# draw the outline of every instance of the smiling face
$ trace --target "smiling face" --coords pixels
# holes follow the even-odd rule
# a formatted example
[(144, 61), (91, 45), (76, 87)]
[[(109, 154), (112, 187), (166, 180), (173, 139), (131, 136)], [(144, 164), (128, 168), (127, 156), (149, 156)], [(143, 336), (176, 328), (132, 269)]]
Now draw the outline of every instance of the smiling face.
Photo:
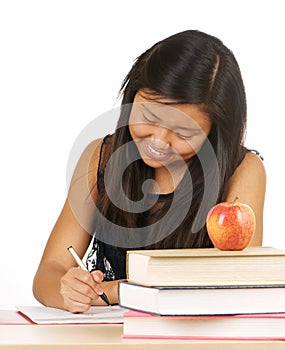
[(193, 104), (174, 104), (175, 101), (163, 98), (148, 92), (139, 91), (135, 97), (129, 120), (129, 129), (132, 137), (144, 162), (149, 166), (155, 168), (172, 165), (182, 160), (188, 164), (193, 156), (198, 152), (209, 133), (212, 125), (210, 118), (202, 109), (199, 105)]

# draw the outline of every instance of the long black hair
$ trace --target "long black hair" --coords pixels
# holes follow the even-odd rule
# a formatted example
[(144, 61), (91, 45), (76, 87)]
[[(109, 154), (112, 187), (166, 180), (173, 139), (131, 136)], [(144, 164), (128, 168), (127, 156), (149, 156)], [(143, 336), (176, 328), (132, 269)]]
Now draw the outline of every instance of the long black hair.
[[(108, 187), (108, 194), (113, 193), (124, 205), (122, 209), (110, 199), (104, 186), (100, 191), (96, 204), (101, 214), (96, 217), (95, 228), (98, 238), (112, 244), (127, 247), (169, 248), (188, 247), (212, 247), (205, 225), (207, 212), (216, 203), (223, 200), (227, 182), (247, 152), (243, 145), (246, 123), (246, 95), (240, 70), (234, 55), (218, 38), (196, 30), (188, 30), (169, 37), (157, 43), (137, 58), (122, 84), (120, 92), (122, 96), (122, 107), (116, 130), (106, 144), (102, 153), (103, 159), (100, 165), (101, 173)], [(178, 104), (197, 104), (208, 114), (212, 122), (212, 127), (207, 140), (196, 155), (192, 158), (189, 168), (190, 180), (184, 177), (177, 189), (177, 196), (160, 197), (152, 208), (139, 213), (134, 210), (134, 203), (144, 202), (146, 207), (149, 200), (142, 189), (146, 180), (154, 178), (154, 169), (146, 165), (140, 158), (129, 131), (128, 122), (133, 101), (137, 92), (142, 89), (174, 101)], [(107, 165), (109, 156), (127, 144), (120, 157), (116, 157)], [(123, 164), (127, 164), (121, 177), (116, 175)], [(120, 199), (121, 185), (124, 195)], [(117, 225), (115, 231), (113, 224)], [(187, 208), (186, 212), (181, 209)]]

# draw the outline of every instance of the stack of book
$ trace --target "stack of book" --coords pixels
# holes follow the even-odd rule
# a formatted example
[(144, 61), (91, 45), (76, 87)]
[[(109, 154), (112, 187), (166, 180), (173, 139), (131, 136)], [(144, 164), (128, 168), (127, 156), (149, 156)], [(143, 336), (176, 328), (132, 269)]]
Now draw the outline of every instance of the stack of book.
[(124, 316), (123, 338), (189, 338), (198, 339), (202, 338), (215, 339), (280, 339), (285, 340), (285, 251), (269, 247), (248, 247), (241, 251), (222, 251), (215, 248), (205, 249), (142, 250), (138, 251), (127, 251), (127, 280), (119, 282), (119, 306), (129, 309)]

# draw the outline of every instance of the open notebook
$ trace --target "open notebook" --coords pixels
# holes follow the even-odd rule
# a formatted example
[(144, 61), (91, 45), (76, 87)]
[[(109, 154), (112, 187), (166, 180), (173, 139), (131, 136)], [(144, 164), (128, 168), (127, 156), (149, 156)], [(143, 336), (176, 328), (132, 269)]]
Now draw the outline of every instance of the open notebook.
[(33, 322), (37, 324), (68, 324), (91, 323), (123, 323), (123, 314), (127, 310), (117, 305), (112, 306), (94, 306), (90, 308), (87, 312), (74, 314), (60, 309), (50, 307), (38, 306), (16, 306), (17, 311), (21, 313)]

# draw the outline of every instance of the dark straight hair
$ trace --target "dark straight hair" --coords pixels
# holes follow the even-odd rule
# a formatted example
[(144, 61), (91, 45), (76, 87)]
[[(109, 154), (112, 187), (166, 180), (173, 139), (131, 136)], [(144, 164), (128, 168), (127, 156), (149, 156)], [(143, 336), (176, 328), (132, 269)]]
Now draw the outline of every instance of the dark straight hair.
[[(95, 217), (95, 230), (100, 240), (106, 241), (106, 235), (112, 235), (111, 242), (115, 245), (132, 247), (165, 248), (200, 247), (211, 247), (212, 244), (208, 236), (205, 224), (207, 212), (216, 203), (223, 200), (227, 183), (247, 151), (243, 145), (246, 123), (246, 95), (240, 70), (234, 55), (218, 38), (196, 30), (188, 30), (169, 37), (157, 43), (137, 58), (122, 84), (120, 92), (122, 97), (121, 113), (115, 132), (106, 144), (100, 167), (107, 181), (110, 186), (109, 193), (119, 193), (118, 189), (122, 184), (126, 197), (130, 200), (128, 208), (123, 210), (113, 203), (107, 194), (104, 187), (100, 190), (96, 205), (103, 216)], [(145, 181), (154, 177), (154, 171), (141, 160), (129, 132), (128, 123), (131, 107), (137, 92), (142, 89), (158, 96), (173, 100), (178, 104), (197, 104), (208, 114), (212, 122), (212, 127), (207, 141), (192, 159), (189, 168), (192, 182), (182, 180), (177, 189), (178, 200), (173, 204), (173, 197), (169, 196), (162, 201), (158, 200), (151, 211), (142, 210), (142, 213), (134, 213), (131, 203), (141, 201), (144, 196), (142, 189)], [(113, 160), (108, 168), (104, 171), (109, 156), (128, 142), (130, 145), (122, 155)], [(121, 179), (116, 176), (116, 172), (122, 163), (122, 158), (127, 165)], [(144, 236), (130, 235), (128, 229), (133, 228), (134, 233), (140, 227), (145, 227)], [(101, 218), (106, 217), (110, 221), (122, 229), (111, 233), (107, 221)], [(179, 217), (180, 210), (185, 206), (189, 208), (183, 217)], [(209, 144), (214, 153), (214, 157), (209, 155)], [(213, 186), (205, 186), (205, 180), (213, 184)], [(151, 225), (154, 221), (158, 223), (153, 230)], [(217, 164), (218, 172), (212, 169)], [(169, 212), (172, 205), (175, 207)], [(179, 226), (175, 225), (179, 220)]]

